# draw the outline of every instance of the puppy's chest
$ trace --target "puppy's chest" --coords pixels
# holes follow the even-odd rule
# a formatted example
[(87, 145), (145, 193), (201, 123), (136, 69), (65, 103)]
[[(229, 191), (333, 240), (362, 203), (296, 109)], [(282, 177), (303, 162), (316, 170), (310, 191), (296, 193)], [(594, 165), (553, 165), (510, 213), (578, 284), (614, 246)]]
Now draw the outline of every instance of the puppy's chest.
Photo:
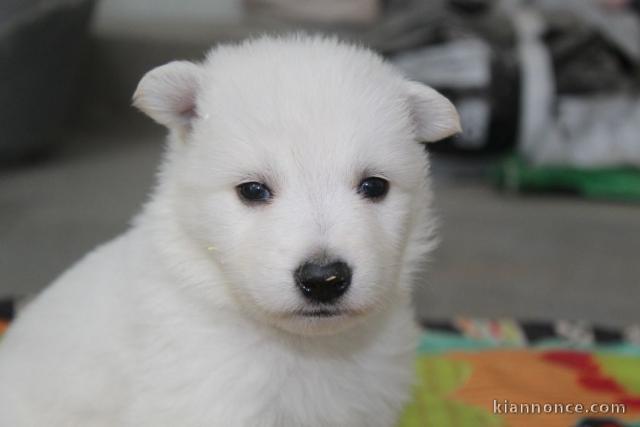
[(412, 377), (412, 354), (377, 351), (370, 349), (354, 354), (343, 354), (309, 349), (299, 352), (265, 341), (236, 339), (220, 343), (207, 343), (197, 339), (177, 346), (149, 349), (150, 353), (144, 357), (136, 387), (136, 404), (133, 409), (131, 425), (176, 426), (308, 426), (391, 426), (398, 410), (406, 399)]

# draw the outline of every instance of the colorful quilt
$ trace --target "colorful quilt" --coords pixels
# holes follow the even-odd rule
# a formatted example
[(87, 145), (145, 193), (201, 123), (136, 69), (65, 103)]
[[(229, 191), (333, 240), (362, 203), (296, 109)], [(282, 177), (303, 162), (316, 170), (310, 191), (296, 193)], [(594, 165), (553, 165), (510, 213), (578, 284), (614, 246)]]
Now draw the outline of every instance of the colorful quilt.
[(452, 322), (427, 323), (417, 360), (417, 380), (413, 402), (407, 409), (399, 427), (467, 427), (574, 427), (640, 427), (640, 328), (633, 327), (622, 330), (615, 330), (592, 327), (579, 323), (563, 322), (551, 323), (459, 319)]
[[(550, 323), (468, 319), (461, 318), (453, 321), (425, 323), (425, 331), (417, 356), (414, 398), (401, 419), (398, 427), (640, 427), (640, 326), (619, 330), (590, 327), (580, 323), (562, 322)], [(0, 338), (14, 316), (14, 304), (10, 301), (0, 301)]]

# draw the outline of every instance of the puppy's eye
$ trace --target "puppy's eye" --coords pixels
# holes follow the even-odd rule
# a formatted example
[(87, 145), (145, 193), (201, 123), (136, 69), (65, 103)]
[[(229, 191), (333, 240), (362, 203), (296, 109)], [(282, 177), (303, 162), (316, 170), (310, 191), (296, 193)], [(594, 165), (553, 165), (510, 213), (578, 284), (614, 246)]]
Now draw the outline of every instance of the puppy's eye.
[(383, 178), (375, 177), (365, 178), (358, 186), (358, 192), (365, 198), (374, 200), (374, 201), (382, 199), (388, 192), (389, 188), (389, 182)]
[(248, 182), (239, 185), (236, 187), (240, 198), (246, 202), (255, 203), (268, 202), (272, 197), (272, 193), (270, 189), (264, 184), (257, 182)]

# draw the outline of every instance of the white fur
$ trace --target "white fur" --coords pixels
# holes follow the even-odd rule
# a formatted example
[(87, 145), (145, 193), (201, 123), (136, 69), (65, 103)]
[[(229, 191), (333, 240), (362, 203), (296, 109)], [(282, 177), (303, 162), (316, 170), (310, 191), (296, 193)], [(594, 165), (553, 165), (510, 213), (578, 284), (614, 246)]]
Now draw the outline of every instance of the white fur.
[[(151, 71), (141, 82), (133, 100), (139, 108), (171, 130), (168, 147), (153, 196), (128, 232), (91, 252), (43, 292), (21, 315), (0, 346), (0, 426), (124, 427), (281, 426), (392, 426), (410, 395), (416, 334), (410, 303), (411, 281), (433, 242), (427, 157), (419, 141), (441, 138), (460, 130), (456, 111), (447, 100), (433, 90), (407, 81), (374, 53), (330, 39), (298, 36), (282, 38), (264, 38), (214, 49), (202, 64), (175, 62)], [(300, 263), (320, 250), (345, 260), (354, 268), (352, 284), (340, 306), (349, 313), (333, 318), (302, 318), (293, 313), (307, 304), (295, 287), (292, 272)], [(239, 200), (234, 186), (253, 180), (267, 182), (275, 194), (272, 204), (250, 207)], [(390, 193), (378, 203), (363, 199), (355, 190), (360, 180), (373, 174), (390, 180)]]

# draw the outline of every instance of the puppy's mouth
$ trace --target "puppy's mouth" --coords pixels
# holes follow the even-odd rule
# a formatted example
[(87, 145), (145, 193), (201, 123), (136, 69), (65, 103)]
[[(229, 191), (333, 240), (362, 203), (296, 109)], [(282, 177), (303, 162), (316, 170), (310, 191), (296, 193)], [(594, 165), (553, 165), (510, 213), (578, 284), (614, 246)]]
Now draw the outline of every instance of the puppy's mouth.
[(369, 310), (357, 308), (315, 306), (308, 306), (281, 313), (278, 320), (281, 327), (287, 331), (305, 335), (328, 335), (336, 333), (360, 320), (366, 315)]
[(291, 313), (291, 317), (296, 317), (314, 319), (326, 319), (342, 317), (357, 317), (366, 313), (366, 310), (337, 308), (326, 307), (322, 308), (310, 308), (297, 310)]
[(327, 318), (339, 316), (344, 315), (349, 313), (345, 311), (337, 309), (316, 309), (314, 310), (299, 310), (294, 313), (296, 316), (314, 318)]

